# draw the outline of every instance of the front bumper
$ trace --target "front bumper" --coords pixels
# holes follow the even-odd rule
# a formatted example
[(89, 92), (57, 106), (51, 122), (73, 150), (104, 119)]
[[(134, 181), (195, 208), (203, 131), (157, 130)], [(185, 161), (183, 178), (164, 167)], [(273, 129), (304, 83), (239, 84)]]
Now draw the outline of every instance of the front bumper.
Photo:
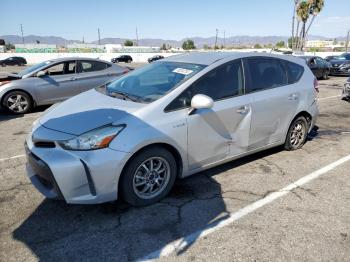
[(45, 143), (33, 143), (31, 135), (28, 135), (26, 143), (27, 167), (26, 165), (27, 174), (34, 186), (45, 196), (52, 199), (64, 199), (67, 203), (82, 204), (93, 204), (106, 202), (116, 200), (118, 195), (118, 181), (123, 168), (130, 155), (129, 153), (113, 150), (109, 148), (99, 150), (87, 151), (70, 151), (62, 149), (56, 142), (53, 147), (47, 147)]
[(331, 67), (330, 71), (330, 75), (336, 75), (345, 76), (349, 76), (350, 74), (350, 69), (346, 69), (338, 67)]
[(348, 100), (350, 100), (350, 82), (347, 82), (344, 86), (342, 94), (342, 98)]

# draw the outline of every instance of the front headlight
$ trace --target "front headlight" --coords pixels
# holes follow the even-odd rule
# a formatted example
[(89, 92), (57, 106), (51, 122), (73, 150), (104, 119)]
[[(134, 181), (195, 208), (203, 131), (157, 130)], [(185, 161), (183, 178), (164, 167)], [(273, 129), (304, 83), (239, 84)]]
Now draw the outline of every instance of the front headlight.
[(119, 125), (117, 126), (107, 126), (90, 131), (70, 140), (59, 142), (60, 146), (68, 150), (93, 150), (100, 149), (108, 147), (110, 143), (125, 127), (125, 125)]

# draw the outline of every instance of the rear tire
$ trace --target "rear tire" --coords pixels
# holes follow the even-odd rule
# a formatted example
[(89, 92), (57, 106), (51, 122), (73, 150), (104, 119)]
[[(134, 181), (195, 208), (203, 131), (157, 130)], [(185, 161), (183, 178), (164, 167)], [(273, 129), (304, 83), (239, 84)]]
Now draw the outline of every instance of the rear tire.
[(20, 91), (14, 91), (10, 92), (4, 97), (3, 102), (4, 107), (9, 111), (14, 114), (25, 114), (31, 111), (33, 107), (33, 102), (31, 98), (27, 93)]
[(130, 204), (134, 206), (144, 206), (154, 204), (166, 196), (170, 191), (175, 181), (177, 172), (177, 165), (174, 156), (168, 151), (162, 147), (156, 146), (145, 150), (135, 155), (127, 165), (120, 179), (120, 189), (123, 199)]
[(304, 144), (306, 140), (308, 133), (309, 126), (307, 121), (305, 117), (301, 116), (298, 116), (292, 123), (289, 128), (285, 142), (284, 146), (285, 150), (290, 151), (296, 150), (301, 148)]

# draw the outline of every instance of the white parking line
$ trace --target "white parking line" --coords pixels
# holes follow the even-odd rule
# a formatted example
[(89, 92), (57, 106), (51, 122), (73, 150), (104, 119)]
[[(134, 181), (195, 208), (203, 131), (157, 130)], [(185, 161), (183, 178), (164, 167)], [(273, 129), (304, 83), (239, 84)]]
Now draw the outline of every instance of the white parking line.
[(241, 209), (236, 212), (230, 214), (229, 218), (226, 219), (212, 225), (209, 225), (201, 230), (200, 230), (182, 238), (174, 241), (168, 244), (162, 248), (149, 254), (141, 259), (139, 261), (148, 261), (156, 259), (170, 255), (171, 253), (185, 249), (187, 247), (198, 239), (208, 235), (224, 227), (229, 225), (243, 217), (268, 204), (280, 198), (289, 193), (293, 190), (325, 174), (331, 170), (337, 167), (350, 160), (350, 154), (310, 174), (305, 176), (283, 188), (270, 194), (263, 198)]
[(322, 98), (318, 98), (318, 102), (319, 101), (325, 100), (338, 97), (341, 97), (341, 95), (336, 95), (338, 96), (333, 96)]
[(9, 158), (4, 158), (0, 159), (0, 162), (7, 161), (8, 160), (20, 158), (25, 157), (25, 155), (15, 155), (17, 156), (7, 157)]

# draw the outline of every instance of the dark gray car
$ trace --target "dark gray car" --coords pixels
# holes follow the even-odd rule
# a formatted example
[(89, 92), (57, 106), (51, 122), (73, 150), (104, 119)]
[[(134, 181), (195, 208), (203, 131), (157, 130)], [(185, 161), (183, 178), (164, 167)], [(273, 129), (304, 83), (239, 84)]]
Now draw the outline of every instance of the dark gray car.
[(117, 77), (128, 72), (128, 68), (123, 67), (104, 61), (96, 59), (72, 57), (73, 58), (63, 58), (46, 61), (25, 69), (17, 74), (0, 73), (0, 98), (1, 106), (9, 110), (13, 113), (20, 114), (27, 113), (36, 106), (56, 103), (88, 90), (104, 84), (111, 81)]

